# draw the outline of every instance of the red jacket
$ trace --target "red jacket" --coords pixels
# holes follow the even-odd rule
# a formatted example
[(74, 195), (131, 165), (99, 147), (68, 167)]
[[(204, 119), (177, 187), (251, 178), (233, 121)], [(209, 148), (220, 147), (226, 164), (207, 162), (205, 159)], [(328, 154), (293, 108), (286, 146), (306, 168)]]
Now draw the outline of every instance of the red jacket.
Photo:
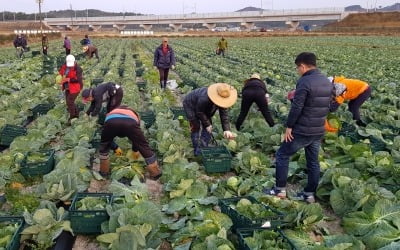
[[(68, 84), (69, 88), (69, 92), (72, 94), (79, 93), (81, 90), (83, 86), (82, 77), (82, 70), (80, 66), (79, 66), (76, 62), (74, 67), (67, 67), (64, 63), (59, 70), (59, 74), (65, 78), (69, 78)], [(62, 87), (64, 91), (64, 84)], [(68, 73), (67, 71), (68, 68)]]

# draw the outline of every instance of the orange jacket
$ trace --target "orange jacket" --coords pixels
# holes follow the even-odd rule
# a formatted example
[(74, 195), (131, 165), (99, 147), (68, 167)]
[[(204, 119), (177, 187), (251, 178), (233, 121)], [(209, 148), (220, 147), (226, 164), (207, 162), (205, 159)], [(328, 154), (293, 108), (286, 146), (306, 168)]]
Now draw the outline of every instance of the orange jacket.
[(361, 94), (369, 87), (368, 83), (365, 82), (360, 80), (354, 79), (346, 79), (345, 77), (341, 76), (336, 76), (334, 79), (334, 83), (341, 83), (345, 85), (346, 85), (346, 91), (341, 95), (336, 97), (336, 101), (340, 104), (347, 100), (351, 100), (355, 99)]

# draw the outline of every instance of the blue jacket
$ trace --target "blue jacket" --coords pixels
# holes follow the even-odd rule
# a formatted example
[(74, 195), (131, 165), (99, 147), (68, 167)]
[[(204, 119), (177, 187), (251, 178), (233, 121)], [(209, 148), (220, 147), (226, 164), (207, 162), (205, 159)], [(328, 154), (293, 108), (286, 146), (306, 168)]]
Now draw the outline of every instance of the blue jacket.
[(321, 135), (325, 133), (324, 123), (329, 110), (333, 92), (333, 86), (325, 75), (324, 75), (317, 69), (312, 69), (302, 75), (302, 77), (297, 81), (294, 99), (293, 100), (286, 124), (286, 127), (293, 129), (292, 133), (306, 136)]
[(176, 61), (173, 49), (168, 44), (167, 46), (168, 50), (166, 54), (164, 55), (162, 48), (162, 45), (158, 46), (160, 47), (157, 47), (154, 53), (154, 60), (153, 65), (159, 68), (164, 68), (162, 69), (170, 68), (171, 66), (176, 64)]

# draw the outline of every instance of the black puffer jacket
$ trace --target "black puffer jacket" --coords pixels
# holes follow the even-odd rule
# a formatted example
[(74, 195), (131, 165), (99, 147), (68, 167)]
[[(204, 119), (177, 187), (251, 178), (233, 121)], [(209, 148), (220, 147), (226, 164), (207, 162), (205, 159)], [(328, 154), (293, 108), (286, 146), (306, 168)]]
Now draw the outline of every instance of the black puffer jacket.
[(209, 98), (207, 94), (207, 87), (205, 87), (194, 90), (185, 96), (183, 103), (185, 110), (188, 110), (188, 120), (199, 119), (204, 127), (208, 127), (211, 123), (211, 118), (215, 113), (218, 109), (220, 117), (222, 126), (224, 131), (230, 131), (230, 126), (229, 122), (228, 109), (222, 108), (215, 105)]
[(157, 47), (154, 53), (154, 59), (153, 66), (155, 66), (159, 68), (165, 68), (163, 69), (169, 68), (173, 65), (177, 64), (176, 63), (175, 55), (173, 49), (168, 44), (167, 46), (168, 50), (166, 54), (163, 53), (162, 45), (158, 46), (160, 47)]
[(295, 94), (288, 117), (286, 125), (288, 128), (292, 128), (293, 134), (298, 134), (307, 136), (318, 135), (323, 135), (325, 132), (324, 124), (326, 117), (329, 112), (330, 103), (332, 98), (332, 94), (333, 86), (325, 75), (324, 75), (317, 69), (312, 69), (307, 72), (297, 81)]
[(259, 88), (261, 92), (262, 90), (264, 94), (267, 93), (266, 84), (262, 81), (258, 79), (254, 78), (252, 78), (247, 81), (246, 82), (242, 90), (243, 91), (250, 88)]
[(113, 96), (116, 94), (117, 90), (116, 84), (111, 82), (107, 82), (109, 83), (104, 83), (99, 85), (95, 88), (92, 91), (93, 100), (87, 112), (87, 113), (92, 115), (93, 116), (97, 116), (99, 113), (102, 107), (102, 103), (107, 101)]

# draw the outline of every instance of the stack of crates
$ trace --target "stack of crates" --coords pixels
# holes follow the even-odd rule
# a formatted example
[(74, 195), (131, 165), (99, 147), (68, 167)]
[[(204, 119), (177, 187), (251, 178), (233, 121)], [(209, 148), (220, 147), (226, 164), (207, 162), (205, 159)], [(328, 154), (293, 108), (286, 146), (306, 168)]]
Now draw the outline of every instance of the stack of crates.
[(106, 209), (100, 210), (78, 210), (77, 206), (77, 202), (87, 197), (94, 197), (104, 199), (106, 200), (107, 204), (111, 204), (112, 200), (112, 193), (77, 193), (75, 196), (69, 209), (69, 213), (71, 225), (74, 233), (81, 234), (101, 234), (101, 224), (106, 221), (110, 219)]
[(146, 88), (147, 82), (144, 80), (140, 80), (142, 81), (139, 81), (136, 83), (138, 87), (139, 91), (144, 91)]
[(7, 124), (2, 128), (0, 136), (0, 145), (3, 146), (9, 146), (13, 141), (16, 137), (26, 135), (27, 131), (26, 128), (19, 126)]
[(46, 174), (53, 170), (55, 163), (55, 150), (50, 149), (52, 150), (42, 150), (37, 152), (45, 156), (46, 158), (45, 160), (33, 163), (27, 162), (29, 157), (33, 154), (36, 152), (28, 152), (26, 155), (21, 165), (20, 171), (23, 176), (26, 177), (32, 177)]
[(231, 169), (231, 163), (232, 157), (230, 153), (225, 146), (218, 146), (216, 147), (207, 147), (201, 148), (201, 156), (203, 164), (207, 173), (220, 173), (229, 172)]

